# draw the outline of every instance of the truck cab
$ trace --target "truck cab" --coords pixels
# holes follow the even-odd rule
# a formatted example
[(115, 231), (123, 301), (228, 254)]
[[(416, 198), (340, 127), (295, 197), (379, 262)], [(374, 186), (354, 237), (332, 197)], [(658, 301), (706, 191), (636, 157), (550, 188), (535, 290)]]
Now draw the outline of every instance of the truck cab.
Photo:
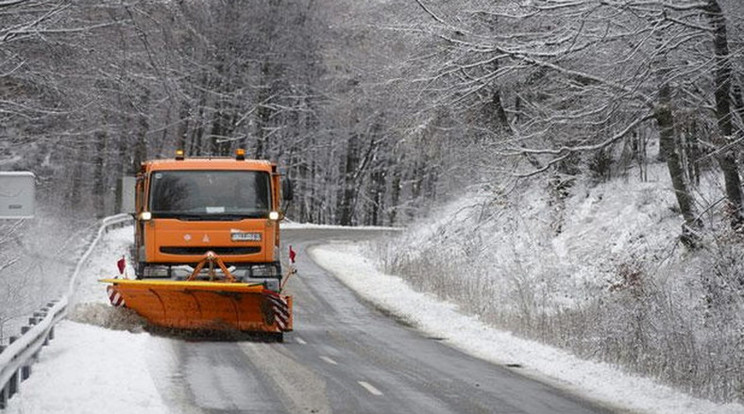
[(276, 164), (267, 161), (245, 159), (244, 152), (239, 150), (234, 158), (213, 157), (199, 158), (187, 158), (179, 151), (174, 159), (152, 160), (143, 163), (136, 180), (134, 257), (137, 278), (164, 277), (177, 277), (178, 270), (182, 268), (187, 273), (210, 252), (219, 257), (237, 277), (247, 280), (272, 278), (278, 281), (281, 277), (279, 222), (283, 215), (280, 210), (280, 196), (283, 192), (286, 200), (291, 197), (291, 190), (281, 191), (280, 178)]

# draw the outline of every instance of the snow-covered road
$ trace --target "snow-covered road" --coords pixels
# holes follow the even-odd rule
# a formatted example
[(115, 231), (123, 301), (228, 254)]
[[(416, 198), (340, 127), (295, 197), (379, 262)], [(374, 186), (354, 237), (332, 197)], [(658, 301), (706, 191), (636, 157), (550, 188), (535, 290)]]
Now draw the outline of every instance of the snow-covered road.
[[(7, 413), (80, 413), (121, 412), (154, 413), (177, 412), (244, 411), (249, 405), (254, 412), (382, 412), (397, 406), (396, 412), (466, 412), (485, 407), (508, 404), (515, 412), (551, 412), (551, 410), (598, 412), (558, 390), (564, 390), (624, 411), (650, 413), (744, 413), (744, 406), (732, 404), (724, 406), (693, 398), (642, 378), (624, 374), (607, 365), (579, 360), (562, 351), (520, 339), (488, 327), (476, 320), (458, 313), (456, 307), (412, 290), (399, 278), (378, 273), (371, 263), (361, 258), (359, 244), (334, 244), (310, 247), (310, 255), (358, 295), (420, 331), (399, 327), (391, 334), (387, 317), (360, 303), (337, 282), (330, 279), (305, 258), (301, 260), (296, 293), (296, 331), (288, 335), (287, 344), (189, 342), (145, 333), (135, 318), (123, 318), (109, 306), (103, 285), (96, 280), (116, 273), (116, 261), (128, 248), (133, 230), (129, 227), (109, 232), (85, 269), (69, 319), (58, 326), (55, 340), (43, 350), (32, 374), (9, 404)], [(306, 286), (321, 282), (341, 300), (332, 304)], [(343, 324), (334, 329), (319, 313), (337, 312)], [(476, 358), (458, 357), (457, 348), (496, 365), (479, 363)], [(518, 391), (510, 395), (504, 390), (513, 386)], [(540, 379), (538, 383), (524, 379), (521, 375)], [(537, 394), (519, 396), (526, 389)], [(434, 359), (437, 366), (425, 367)], [(424, 378), (445, 374), (445, 378)], [(503, 369), (506, 364), (520, 368)], [(551, 384), (548, 390), (539, 383)], [(419, 349), (409, 350), (413, 343)]]

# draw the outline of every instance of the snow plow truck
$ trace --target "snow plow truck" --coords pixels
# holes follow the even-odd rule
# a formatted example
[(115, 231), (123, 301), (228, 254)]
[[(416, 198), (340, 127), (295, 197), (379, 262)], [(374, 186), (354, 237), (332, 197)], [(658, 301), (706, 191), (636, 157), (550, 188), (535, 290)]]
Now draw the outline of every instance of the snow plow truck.
[(131, 255), (135, 270), (134, 280), (126, 277), (103, 279), (112, 304), (124, 306), (133, 310), (153, 325), (182, 330), (234, 331), (264, 333), (281, 342), (284, 333), (293, 330), (292, 297), (282, 293), (287, 278), (295, 271), (290, 263), (286, 274), (282, 274), (279, 221), (283, 218), (280, 200), (291, 200), (292, 192), (289, 181), (282, 181), (276, 165), (268, 161), (246, 159), (244, 150), (237, 150), (235, 157), (187, 157), (179, 150), (174, 158), (143, 162), (136, 179), (134, 241)]

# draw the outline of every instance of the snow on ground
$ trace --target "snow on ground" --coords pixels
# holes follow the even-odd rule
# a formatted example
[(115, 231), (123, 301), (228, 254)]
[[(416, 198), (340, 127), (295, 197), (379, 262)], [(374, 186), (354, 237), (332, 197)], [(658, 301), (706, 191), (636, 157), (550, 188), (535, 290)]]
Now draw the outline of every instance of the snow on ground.
[(598, 401), (638, 412), (660, 414), (743, 414), (744, 406), (739, 404), (721, 405), (695, 398), (644, 378), (627, 374), (607, 364), (581, 360), (562, 350), (519, 338), (481, 323), (478, 319), (459, 313), (455, 305), (438, 300), (432, 296), (412, 290), (400, 277), (387, 275), (377, 271), (373, 263), (365, 258), (360, 244), (336, 244), (315, 247), (310, 252), (313, 259), (366, 299), (406, 320), (428, 335), (447, 338), (445, 342), (477, 357), (499, 364), (520, 364), (527, 375), (550, 382), (557, 386)]
[[(170, 340), (142, 333), (136, 320), (113, 318), (105, 294), (105, 287), (96, 280), (116, 274), (116, 262), (126, 251), (131, 239), (131, 226), (111, 232), (105, 236), (82, 274), (70, 318), (57, 326), (55, 339), (42, 352), (30, 378), (23, 383), (20, 393), (11, 399), (5, 413), (85, 413), (116, 412), (158, 413), (170, 411), (151, 379), (172, 375), (163, 364), (151, 363), (168, 357), (172, 350)], [(408, 320), (428, 335), (448, 338), (446, 342), (478, 357), (501, 364), (521, 364), (525, 374), (546, 380), (576, 393), (614, 405), (646, 413), (697, 413), (744, 414), (744, 406), (732, 404), (724, 406), (693, 398), (646, 379), (625, 374), (607, 365), (580, 360), (563, 351), (519, 338), (484, 325), (476, 319), (460, 314), (454, 305), (439, 301), (431, 296), (413, 291), (401, 278), (379, 273), (370, 261), (363, 259), (359, 245), (338, 245), (314, 247), (312, 257), (362, 296)]]
[(69, 312), (69, 320), (62, 321), (55, 329), (55, 338), (40, 353), (39, 361), (32, 366), (32, 375), (21, 386), (20, 393), (10, 399), (8, 407), (4, 412), (10, 414), (33, 413), (99, 413), (103, 412), (162, 413), (169, 412), (151, 378), (169, 373), (152, 373), (153, 367), (148, 361), (160, 354), (171, 352), (165, 339), (142, 333), (141, 326), (135, 318), (125, 319), (109, 305), (105, 292), (105, 285), (96, 281), (101, 278), (117, 275), (116, 260), (126, 253), (132, 237), (132, 227), (126, 227), (111, 232), (104, 237), (79, 276), (79, 284)]
[(62, 321), (55, 330), (55, 339), (40, 354), (40, 361), (32, 367), (32, 375), (22, 384), (20, 393), (9, 400), (8, 413), (99, 413), (103, 412), (118, 413), (162, 413), (168, 411), (160, 397), (148, 369), (147, 356), (158, 343), (150, 335), (110, 330), (97, 326), (69, 321)]
[[(331, 230), (335, 229), (340, 230), (347, 229), (351, 228), (349, 226), (333, 225), (322, 225), (307, 223), (299, 223), (292, 221), (288, 219), (284, 219), (281, 224), (281, 230), (290, 229), (322, 229)], [(356, 226), (352, 228), (355, 230), (401, 230), (404, 228), (398, 227), (367, 226)]]

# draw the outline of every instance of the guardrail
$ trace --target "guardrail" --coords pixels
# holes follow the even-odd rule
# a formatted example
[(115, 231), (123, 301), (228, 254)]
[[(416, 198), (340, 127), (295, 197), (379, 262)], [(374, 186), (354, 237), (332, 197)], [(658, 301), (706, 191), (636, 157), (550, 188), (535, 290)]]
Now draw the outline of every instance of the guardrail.
[(104, 234), (110, 230), (128, 225), (133, 218), (127, 214), (114, 215), (103, 219), (97, 234), (79, 260), (69, 282), (67, 294), (61, 298), (49, 303), (29, 319), (29, 325), (22, 328), (20, 337), (12, 337), (9, 345), (0, 347), (0, 410), (6, 408), (8, 400), (19, 391), (21, 382), (29, 377), (31, 373), (31, 365), (38, 359), (38, 355), (44, 345), (47, 345), (54, 336), (54, 326), (67, 315), (68, 307), (76, 289), (80, 272), (86, 262)]

